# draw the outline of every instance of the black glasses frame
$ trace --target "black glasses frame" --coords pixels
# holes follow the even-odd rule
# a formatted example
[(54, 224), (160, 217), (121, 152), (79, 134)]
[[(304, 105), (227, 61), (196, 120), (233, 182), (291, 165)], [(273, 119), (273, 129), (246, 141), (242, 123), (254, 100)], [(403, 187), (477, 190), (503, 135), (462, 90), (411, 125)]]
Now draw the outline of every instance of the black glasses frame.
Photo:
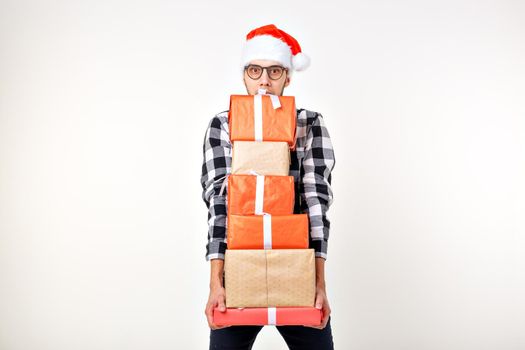
[[(247, 71), (247, 75), (253, 80), (256, 80), (260, 78), (264, 72), (264, 70), (267, 70), (267, 75), (268, 75), (269, 79), (273, 80), (277, 80), (281, 78), (285, 71), (288, 72), (288, 68), (278, 65), (274, 65), (266, 67), (261, 67), (263, 66), (253, 64), (249, 64), (244, 67), (245, 72), (249, 67), (256, 67), (261, 69), (261, 72), (259, 76), (255, 77), (252, 77)], [(282, 70), (281, 74), (279, 77), (275, 78), (270, 77), (270, 73), (269, 75), (268, 73), (268, 69), (272, 69), (270, 68), (281, 68)]]

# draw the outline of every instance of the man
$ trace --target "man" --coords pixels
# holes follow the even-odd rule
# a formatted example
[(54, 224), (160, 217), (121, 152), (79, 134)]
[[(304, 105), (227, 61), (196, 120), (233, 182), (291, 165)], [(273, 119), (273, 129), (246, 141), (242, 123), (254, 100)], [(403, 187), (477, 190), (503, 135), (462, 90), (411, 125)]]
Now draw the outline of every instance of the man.
[[(291, 152), (290, 175), (294, 175), (296, 196), (294, 213), (308, 213), (310, 225), (310, 248), (314, 248), (316, 257), (316, 293), (315, 306), (323, 311), (322, 324), (318, 327), (292, 326), (275, 326), (291, 349), (333, 349), (333, 345), (330, 321), (331, 310), (327, 298), (324, 273), (330, 222), (325, 214), (332, 202), (331, 175), (335, 162), (332, 144), (321, 114), (303, 109), (297, 109), (297, 117), (296, 150)], [(205, 311), (210, 328), (210, 349), (251, 349), (256, 337), (262, 326), (233, 326), (219, 327), (213, 323), (213, 309), (218, 306), (219, 310), (225, 310), (225, 292), (223, 281), (224, 254), (226, 249), (226, 194), (224, 180), (231, 170), (232, 145), (229, 138), (228, 111), (224, 111), (213, 117), (209, 124), (205, 135), (203, 151), (204, 155), (201, 182), (203, 189), (203, 198), (209, 210), (208, 217), (209, 227), (206, 260), (210, 261), (211, 267), (209, 299)], [(308, 68), (309, 58), (303, 54), (297, 41), (291, 36), (273, 25), (267, 25), (251, 31), (248, 35), (243, 51), (241, 64), (244, 83), (248, 94), (255, 95), (259, 89), (265, 89), (267, 93), (281, 96), (289, 84), (293, 69), (299, 71)]]

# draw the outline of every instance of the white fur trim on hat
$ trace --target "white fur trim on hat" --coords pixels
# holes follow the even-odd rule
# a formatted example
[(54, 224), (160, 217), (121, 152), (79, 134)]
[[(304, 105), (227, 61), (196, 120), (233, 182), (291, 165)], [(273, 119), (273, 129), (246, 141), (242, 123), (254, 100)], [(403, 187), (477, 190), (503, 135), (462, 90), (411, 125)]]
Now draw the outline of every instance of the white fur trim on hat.
[(246, 41), (243, 49), (241, 63), (243, 68), (253, 60), (270, 60), (277, 61), (285, 67), (291, 70), (292, 66), (292, 53), (290, 47), (283, 41), (270, 35), (258, 35), (249, 40)]

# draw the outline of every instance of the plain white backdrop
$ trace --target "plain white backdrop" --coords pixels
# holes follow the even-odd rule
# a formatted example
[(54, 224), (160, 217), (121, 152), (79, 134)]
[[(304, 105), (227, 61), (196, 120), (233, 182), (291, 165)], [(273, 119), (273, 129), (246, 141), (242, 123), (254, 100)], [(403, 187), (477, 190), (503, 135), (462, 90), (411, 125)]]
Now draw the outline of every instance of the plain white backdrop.
[[(303, 1), (226, 2), (126, 1), (63, 1), (1, 0), (0, 5), (0, 350), (70, 350), (207, 349), (209, 330), (203, 313), (208, 294), (209, 264), (204, 260), (208, 216), (199, 187), (204, 130), (213, 115), (228, 108), (229, 94), (245, 93), (239, 70), (240, 48), (249, 30), (272, 22), (296, 37), (313, 62), (307, 71), (296, 73), (284, 94), (296, 96), (297, 106), (322, 112), (335, 147), (336, 164), (333, 174), (334, 203), (328, 214), (332, 224), (326, 267), (335, 347), (340, 350), (516, 350), (525, 348), (525, 184), (525, 3), (521, 1), (327, 1), (309, 4)], [(275, 328), (265, 327), (253, 349), (287, 349)]]

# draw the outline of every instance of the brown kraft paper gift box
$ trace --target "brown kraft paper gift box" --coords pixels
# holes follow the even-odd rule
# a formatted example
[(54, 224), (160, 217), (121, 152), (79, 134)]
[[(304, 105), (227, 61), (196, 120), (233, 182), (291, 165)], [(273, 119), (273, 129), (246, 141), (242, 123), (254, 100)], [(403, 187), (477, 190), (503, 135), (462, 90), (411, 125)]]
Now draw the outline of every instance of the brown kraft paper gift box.
[(237, 250), (227, 249), (225, 259), (225, 273), (226, 307), (233, 307), (313, 307), (315, 300), (315, 255), (313, 249), (288, 249), (266, 250)]
[(231, 174), (243, 174), (254, 175), (252, 171), (260, 175), (265, 175), (288, 176), (290, 164), (290, 151), (287, 142), (271, 142), (249, 141), (234, 141), (233, 146), (232, 165)]

